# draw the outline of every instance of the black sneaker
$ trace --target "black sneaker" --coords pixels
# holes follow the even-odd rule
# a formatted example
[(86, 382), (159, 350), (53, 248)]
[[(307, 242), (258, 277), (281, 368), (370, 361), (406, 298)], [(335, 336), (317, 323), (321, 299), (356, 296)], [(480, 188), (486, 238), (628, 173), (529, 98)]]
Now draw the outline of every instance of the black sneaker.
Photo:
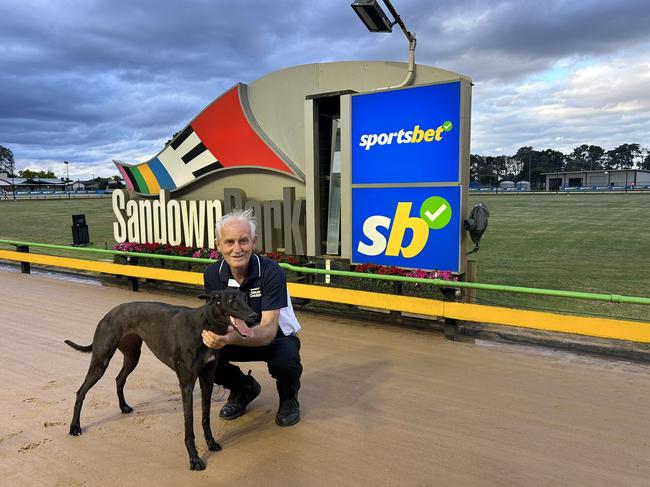
[(279, 408), (275, 419), (276, 423), (280, 426), (290, 426), (295, 424), (299, 422), (300, 418), (299, 404), (296, 398), (292, 398), (281, 400)]
[(249, 374), (245, 380), (246, 384), (235, 393), (231, 393), (225, 405), (221, 409), (219, 415), (222, 419), (231, 420), (237, 418), (243, 415), (248, 404), (254, 400), (261, 393), (261, 385)]

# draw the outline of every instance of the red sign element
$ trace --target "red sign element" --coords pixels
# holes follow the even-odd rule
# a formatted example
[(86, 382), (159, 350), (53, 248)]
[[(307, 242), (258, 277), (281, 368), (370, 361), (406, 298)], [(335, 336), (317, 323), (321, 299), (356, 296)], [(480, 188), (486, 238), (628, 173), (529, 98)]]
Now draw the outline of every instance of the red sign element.
[(207, 148), (217, 159), (224, 168), (237, 167), (260, 167), (279, 171), (297, 177), (296, 173), (277, 155), (252, 127), (242, 107), (240, 97), (239, 84), (216, 100), (201, 113), (191, 124), (192, 128)]

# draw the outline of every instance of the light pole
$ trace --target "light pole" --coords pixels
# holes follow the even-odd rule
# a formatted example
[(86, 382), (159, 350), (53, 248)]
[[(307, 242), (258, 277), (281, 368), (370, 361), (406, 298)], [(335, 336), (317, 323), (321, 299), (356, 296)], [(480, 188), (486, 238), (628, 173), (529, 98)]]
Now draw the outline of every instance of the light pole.
[(380, 6), (377, 0), (356, 0), (350, 5), (370, 32), (383, 32), (388, 33), (392, 32), (393, 25), (398, 24), (405, 35), (409, 43), (409, 63), (406, 78), (398, 85), (386, 87), (386, 89), (399, 88), (410, 85), (414, 79), (415, 71), (415, 59), (414, 55), (416, 44), (416, 40), (415, 33), (408, 30), (400, 16), (389, 0), (382, 0), (395, 20), (391, 21)]
[(15, 202), (16, 198), (16, 190), (14, 178), (15, 167), (15, 163), (12, 163), (11, 168), (11, 173), (12, 187), (12, 191), (13, 199)]
[(69, 178), (69, 163), (68, 161), (64, 161), (64, 163), (66, 166), (66, 177), (65, 186), (68, 199), (70, 199), (70, 194), (68, 186)]

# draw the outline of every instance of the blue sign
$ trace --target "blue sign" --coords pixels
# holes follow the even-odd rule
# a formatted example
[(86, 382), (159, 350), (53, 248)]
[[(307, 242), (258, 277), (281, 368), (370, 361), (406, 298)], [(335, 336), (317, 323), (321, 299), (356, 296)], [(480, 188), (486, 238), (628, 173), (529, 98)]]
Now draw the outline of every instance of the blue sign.
[(352, 263), (371, 263), (409, 268), (432, 269), (460, 272), (460, 207), (461, 189), (459, 185), (446, 187), (390, 188), (352, 188)]
[(460, 81), (448, 83), (382, 92), (356, 95), (352, 96), (352, 184), (412, 183), (419, 182), (459, 182), (460, 112)]

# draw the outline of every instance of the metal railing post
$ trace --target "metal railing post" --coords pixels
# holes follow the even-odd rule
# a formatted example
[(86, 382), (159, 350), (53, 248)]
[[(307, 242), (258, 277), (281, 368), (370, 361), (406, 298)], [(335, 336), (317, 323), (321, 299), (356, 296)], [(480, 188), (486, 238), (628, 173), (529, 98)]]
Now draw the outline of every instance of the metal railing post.
[[(446, 339), (454, 341), (458, 339), (460, 335), (459, 324), (459, 320), (446, 317), (444, 319), (444, 336)], [(459, 288), (441, 287), (440, 289), (443, 295), (445, 301), (453, 302), (457, 302), (461, 301), (461, 294)]]
[[(29, 262), (22, 262), (21, 260), (21, 272), (25, 274), (30, 274), (31, 272), (31, 267)], [(29, 253), (29, 246), (23, 245), (20, 245), (16, 246), (16, 251), (19, 252), (25, 253)]]
[[(477, 278), (477, 262), (475, 257), (469, 257), (467, 261), (467, 265), (465, 277), (465, 282), (476, 282)], [(475, 288), (467, 288), (465, 295), (465, 302), (470, 303), (476, 303), (476, 295), (477, 293)]]
[[(130, 283), (131, 290), (135, 292), (139, 292), (139, 281), (138, 277), (133, 276), (129, 276), (128, 279)], [(127, 256), (126, 261), (128, 265), (133, 265), (137, 266), (138, 264), (138, 257), (134, 256)]]

